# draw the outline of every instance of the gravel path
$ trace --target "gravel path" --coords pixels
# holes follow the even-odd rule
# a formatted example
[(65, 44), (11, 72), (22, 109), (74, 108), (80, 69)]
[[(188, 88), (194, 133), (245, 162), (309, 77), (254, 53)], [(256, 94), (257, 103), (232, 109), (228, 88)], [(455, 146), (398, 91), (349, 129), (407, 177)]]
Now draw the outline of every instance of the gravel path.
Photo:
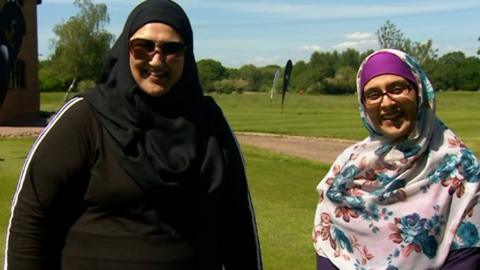
[(4, 126), (0, 126), (0, 139), (4, 138), (8, 138), (29, 137), (35, 137), (39, 135), (43, 128), (44, 127), (16, 127)]
[(352, 140), (330, 139), (325, 138), (307, 137), (257, 133), (248, 133), (238, 132), (236, 135), (240, 143), (267, 149), (276, 152), (296, 156), (308, 159), (320, 161), (328, 164), (332, 163), (343, 150), (356, 142)]
[[(256, 133), (250, 133), (238, 132), (236, 135), (240, 143), (267, 149), (276, 152), (300, 157), (308, 159), (320, 161), (326, 163), (332, 163), (340, 152), (355, 142), (350, 140), (330, 139), (309, 137)], [(10, 127), (0, 126), (0, 139), (5, 138), (28, 137), (33, 137), (38, 136), (42, 129), (41, 127)]]

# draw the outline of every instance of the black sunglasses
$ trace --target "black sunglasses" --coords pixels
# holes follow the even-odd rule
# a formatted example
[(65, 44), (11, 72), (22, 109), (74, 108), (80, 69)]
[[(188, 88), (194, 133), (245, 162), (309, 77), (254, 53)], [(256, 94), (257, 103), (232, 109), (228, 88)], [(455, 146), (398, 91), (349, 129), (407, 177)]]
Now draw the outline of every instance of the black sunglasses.
[[(184, 43), (172, 41), (164, 42), (158, 42), (146, 39), (138, 38), (129, 41), (129, 50), (132, 55), (137, 59), (152, 58), (156, 52), (157, 52), (166, 57), (177, 57), (184, 56), (187, 49), (187, 47)], [(159, 48), (159, 50), (156, 49)]]

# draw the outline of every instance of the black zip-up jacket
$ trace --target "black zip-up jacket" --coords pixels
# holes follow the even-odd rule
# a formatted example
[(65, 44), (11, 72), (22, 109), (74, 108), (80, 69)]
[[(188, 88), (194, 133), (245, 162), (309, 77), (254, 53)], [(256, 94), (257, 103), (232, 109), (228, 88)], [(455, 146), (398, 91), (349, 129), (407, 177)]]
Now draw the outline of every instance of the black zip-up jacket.
[[(17, 192), (14, 198), (7, 239), (5, 270), (40, 270), (115, 269), (120, 270), (181, 269), (261, 269), (261, 262), (253, 212), (241, 158), (232, 162), (231, 171), (226, 173), (228, 179), (222, 189), (216, 212), (212, 214), (214, 227), (199, 238), (200, 243), (194, 244), (166, 220), (163, 213), (136, 183), (125, 173), (110, 151), (106, 142), (108, 134), (97, 121), (94, 111), (86, 101), (77, 97), (66, 105), (37, 139), (28, 155), (21, 173)], [(193, 231), (202, 226), (203, 220), (192, 220), (185, 227)], [(201, 261), (208, 261), (206, 268)]]

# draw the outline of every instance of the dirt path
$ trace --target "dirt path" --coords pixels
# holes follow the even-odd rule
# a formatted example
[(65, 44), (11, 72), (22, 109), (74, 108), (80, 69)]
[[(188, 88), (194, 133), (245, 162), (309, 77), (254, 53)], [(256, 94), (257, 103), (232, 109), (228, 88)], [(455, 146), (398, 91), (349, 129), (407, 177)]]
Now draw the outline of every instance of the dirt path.
[(313, 160), (317, 160), (328, 164), (332, 163), (338, 155), (346, 148), (357, 141), (348, 140), (332, 139), (308, 137), (283, 135), (256, 133), (247, 133), (239, 132), (235, 134), (241, 144), (246, 144), (268, 149), (272, 151), (300, 157)]
[[(236, 135), (240, 143), (254, 146), (270, 150), (278, 153), (282, 153), (309, 159), (316, 160), (326, 163), (332, 163), (340, 152), (347, 147), (356, 141), (334, 139), (330, 139), (307, 137), (282, 135), (258, 133), (250, 133), (238, 132)], [(0, 139), (4, 138), (27, 137), (33, 137), (38, 136), (42, 129), (41, 127), (0, 127)]]
[(43, 128), (44, 127), (16, 127), (4, 126), (0, 126), (0, 139), (4, 138), (8, 138), (29, 137), (35, 137), (39, 135)]

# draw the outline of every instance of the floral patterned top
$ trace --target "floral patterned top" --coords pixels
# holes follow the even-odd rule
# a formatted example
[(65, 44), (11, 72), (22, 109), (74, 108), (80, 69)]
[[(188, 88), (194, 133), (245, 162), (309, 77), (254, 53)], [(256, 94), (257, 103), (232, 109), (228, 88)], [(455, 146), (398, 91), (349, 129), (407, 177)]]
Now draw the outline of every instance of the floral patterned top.
[[(480, 195), (480, 168), (478, 160), (462, 141), (435, 116), (434, 89), (425, 74), (413, 58), (402, 52), (395, 50), (381, 50), (397, 55), (410, 68), (416, 79), (418, 104), (415, 126), (406, 140), (391, 142), (375, 129), (365, 113), (360, 94), (359, 99), (361, 117), (370, 134), (366, 139), (346, 149), (337, 159), (317, 187), (319, 198), (314, 220), (313, 241), (317, 254), (327, 258), (340, 269), (413, 269), (436, 269), (442, 266), (450, 251), (462, 248), (480, 246), (480, 207), (477, 202)], [(367, 57), (357, 73), (360, 74)], [(359, 89), (359, 80), (357, 75), (357, 89)]]

